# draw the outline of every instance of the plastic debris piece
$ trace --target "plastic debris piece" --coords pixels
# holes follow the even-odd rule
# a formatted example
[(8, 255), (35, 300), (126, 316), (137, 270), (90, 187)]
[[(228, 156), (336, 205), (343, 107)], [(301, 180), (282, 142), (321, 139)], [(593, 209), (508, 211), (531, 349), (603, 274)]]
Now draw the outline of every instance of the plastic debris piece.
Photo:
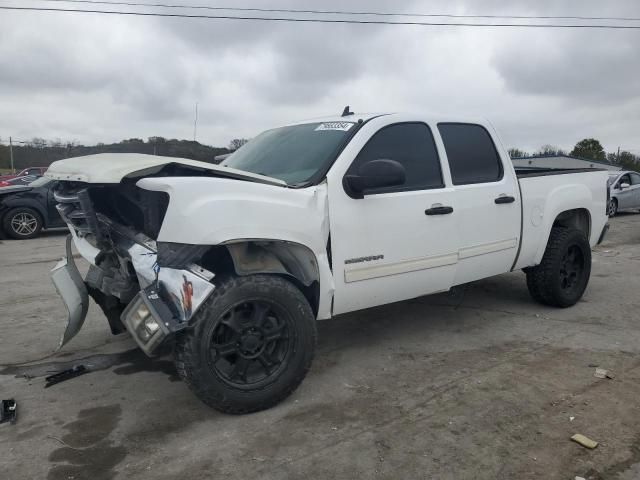
[(592, 449), (596, 448), (598, 446), (598, 442), (592, 440), (585, 436), (581, 434), (574, 434), (571, 438), (573, 441), (587, 448)]
[(54, 385), (59, 383), (76, 377), (89, 372), (89, 370), (83, 365), (77, 365), (70, 369), (64, 370), (52, 375), (45, 378), (46, 383), (45, 388), (48, 388)]
[(600, 368), (596, 368), (594, 374), (594, 375), (596, 378), (600, 378), (602, 379), (607, 378), (608, 370)]
[(6, 400), (0, 400), (0, 423), (8, 422), (12, 424), (15, 424), (17, 420), (17, 402), (13, 399)]
[(575, 418), (575, 416), (570, 416), (569, 419), (571, 421), (573, 421)]

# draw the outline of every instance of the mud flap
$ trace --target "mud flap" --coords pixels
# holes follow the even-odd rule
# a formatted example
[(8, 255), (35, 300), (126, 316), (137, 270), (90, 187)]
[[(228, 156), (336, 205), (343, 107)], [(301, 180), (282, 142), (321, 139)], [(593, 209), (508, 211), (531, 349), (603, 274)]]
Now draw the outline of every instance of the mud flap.
[(83, 325), (87, 314), (89, 301), (87, 289), (83, 280), (75, 264), (71, 248), (72, 235), (68, 235), (66, 241), (66, 255), (51, 271), (51, 279), (58, 293), (62, 299), (68, 312), (67, 324), (57, 349), (58, 351), (67, 343), (78, 333)]

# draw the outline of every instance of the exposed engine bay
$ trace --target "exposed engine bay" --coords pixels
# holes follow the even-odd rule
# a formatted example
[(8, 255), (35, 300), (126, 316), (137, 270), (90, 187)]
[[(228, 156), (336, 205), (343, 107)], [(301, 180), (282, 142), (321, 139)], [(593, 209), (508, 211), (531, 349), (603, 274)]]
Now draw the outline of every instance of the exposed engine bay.
[[(88, 293), (102, 309), (114, 335), (129, 330), (145, 352), (150, 354), (167, 337), (186, 326), (188, 321), (215, 287), (210, 281), (213, 277), (212, 273), (192, 262), (204, 249), (196, 246), (164, 244), (159, 252), (156, 240), (169, 201), (167, 193), (140, 190), (133, 181), (118, 185), (90, 185), (80, 182), (60, 182), (54, 195), (61, 215), (69, 226), (76, 244), (95, 251), (87, 258), (93, 258), (84, 282)], [(67, 335), (61, 345), (72, 338)]]

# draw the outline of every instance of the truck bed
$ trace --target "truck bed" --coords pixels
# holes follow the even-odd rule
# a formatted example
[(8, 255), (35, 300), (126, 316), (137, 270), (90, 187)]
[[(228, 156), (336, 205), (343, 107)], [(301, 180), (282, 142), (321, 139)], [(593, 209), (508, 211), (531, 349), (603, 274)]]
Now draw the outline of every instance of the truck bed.
[(514, 269), (518, 269), (538, 264), (544, 252), (553, 221), (561, 211), (581, 210), (585, 212), (589, 231), (589, 241), (591, 246), (595, 246), (607, 220), (607, 183), (608, 175), (605, 169), (586, 168), (582, 169), (567, 169), (522, 168), (516, 169), (522, 202), (522, 232), (520, 250)]
[(566, 168), (560, 169), (546, 168), (542, 168), (530, 167), (532, 168), (520, 167), (521, 168), (516, 167), (515, 170), (518, 178), (526, 178), (542, 176), (556, 175), (560, 175), (576, 173), (581, 173), (595, 171), (605, 171), (606, 169), (589, 168), (571, 169)]

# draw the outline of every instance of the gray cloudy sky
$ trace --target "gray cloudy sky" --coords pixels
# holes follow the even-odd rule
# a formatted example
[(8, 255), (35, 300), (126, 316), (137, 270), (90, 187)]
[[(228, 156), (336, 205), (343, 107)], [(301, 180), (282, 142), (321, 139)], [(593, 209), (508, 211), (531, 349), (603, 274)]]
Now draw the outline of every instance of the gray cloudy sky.
[[(532, 150), (547, 142), (567, 149), (583, 137), (598, 137), (610, 152), (620, 147), (640, 153), (640, 30), (582, 30), (338, 25), (181, 19), (0, 11), (0, 138), (4, 141), (11, 135), (20, 138), (43, 137), (91, 143), (157, 135), (173, 138), (190, 138), (193, 134), (194, 103), (199, 102), (198, 141), (224, 147), (233, 137), (251, 137), (266, 128), (294, 120), (337, 113), (348, 103), (356, 111), (415, 111), (456, 113), (488, 117), (499, 130), (506, 145)], [(554, 0), (410, 1), (257, 0), (253, 1), (173, 0), (173, 4), (286, 8), (338, 9), (468, 14), (625, 16), (640, 17), (640, 3), (636, 0), (590, 0), (558, 2)], [(0, 5), (59, 6), (51, 3), (27, 0), (0, 0)]]

